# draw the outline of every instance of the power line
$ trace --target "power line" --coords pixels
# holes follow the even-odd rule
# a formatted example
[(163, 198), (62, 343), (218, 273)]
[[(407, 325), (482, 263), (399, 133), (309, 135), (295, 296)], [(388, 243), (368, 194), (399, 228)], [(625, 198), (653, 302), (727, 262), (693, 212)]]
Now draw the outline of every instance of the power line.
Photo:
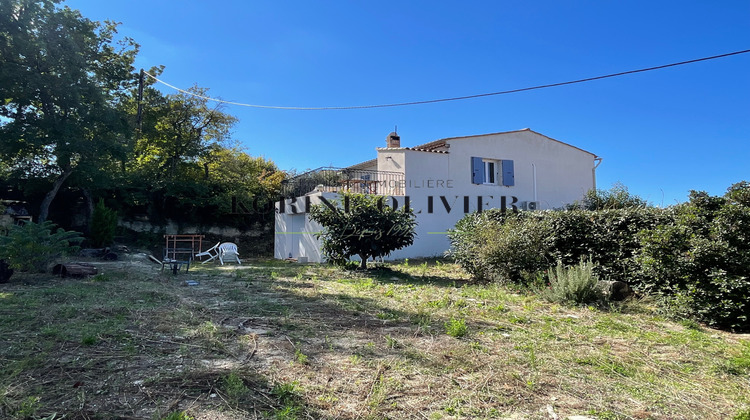
[(147, 72), (144, 73), (156, 81), (185, 94), (190, 95), (207, 100), (230, 105), (242, 106), (254, 108), (288, 110), (342, 110), (365, 109), (395, 107), (418, 105), (470, 99), (508, 94), (541, 89), (574, 84), (615, 77), (673, 67), (737, 55), (750, 52), (750, 49), (723, 54), (663, 65), (581, 79), (571, 81), (548, 84), (510, 90), (454, 97), (428, 100), (374, 105), (317, 107), (277, 106), (250, 104), (230, 101), (200, 95), (177, 87), (155, 77)]

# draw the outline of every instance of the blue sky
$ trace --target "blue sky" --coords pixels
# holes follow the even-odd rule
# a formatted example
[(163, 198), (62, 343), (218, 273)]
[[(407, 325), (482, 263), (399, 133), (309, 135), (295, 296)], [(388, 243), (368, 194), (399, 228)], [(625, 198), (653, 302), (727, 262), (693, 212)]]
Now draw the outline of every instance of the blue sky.
[[(209, 88), (211, 96), (244, 103), (285, 106), (346, 106), (406, 102), (493, 92), (572, 80), (750, 49), (750, 1), (508, 1), (312, 1), (248, 0), (216, 1), (70, 0), (64, 3), (91, 19), (121, 21), (120, 34), (134, 38), (142, 47), (137, 63), (139, 67), (167, 66), (160, 79), (184, 89), (194, 85)], [(224, 110), (240, 119), (233, 136), (250, 154), (274, 160), (280, 168), (302, 170), (323, 166), (346, 166), (375, 157), (375, 148), (384, 146), (386, 135), (397, 125), (404, 147), (444, 138), (529, 128), (604, 157), (597, 174), (599, 188), (608, 188), (617, 181), (657, 206), (684, 201), (692, 188), (719, 195), (730, 185), (750, 177), (750, 53), (700, 63), (581, 84), (485, 98), (416, 106), (362, 110), (310, 111), (267, 110), (228, 106)], [(162, 84), (164, 93), (175, 92)]]

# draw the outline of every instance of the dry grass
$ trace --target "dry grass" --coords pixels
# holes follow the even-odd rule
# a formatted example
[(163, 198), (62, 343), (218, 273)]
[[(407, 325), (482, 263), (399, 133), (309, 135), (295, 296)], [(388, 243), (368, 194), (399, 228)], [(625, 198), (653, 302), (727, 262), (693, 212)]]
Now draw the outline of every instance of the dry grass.
[[(581, 415), (604, 419), (730, 419), (750, 404), (750, 347), (748, 337), (661, 319), (647, 302), (637, 301), (607, 311), (559, 306), (497, 285), (472, 284), (454, 264), (396, 264), (363, 273), (342, 271), (324, 266), (255, 261), (240, 267), (205, 266), (175, 276), (158, 273), (158, 268), (136, 260), (101, 267), (105, 274), (95, 280), (19, 275), (0, 287), (0, 418), (131, 419), (160, 419), (180, 413), (195, 419), (302, 418), (414, 418), (437, 419), (468, 418), (543, 419)], [(450, 334), (451, 320), (461, 320), (466, 329), (462, 334)], [(185, 286), (185, 280), (199, 281), (198, 286)]]

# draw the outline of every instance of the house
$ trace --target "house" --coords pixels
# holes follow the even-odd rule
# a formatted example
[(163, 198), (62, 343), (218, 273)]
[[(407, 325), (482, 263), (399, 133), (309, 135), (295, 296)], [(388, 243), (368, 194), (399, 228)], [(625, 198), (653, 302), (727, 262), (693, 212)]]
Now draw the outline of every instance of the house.
[(341, 191), (383, 195), (386, 205), (399, 207), (408, 206), (414, 209), (417, 220), (417, 236), (413, 245), (393, 253), (388, 257), (395, 259), (436, 256), (450, 249), (446, 234), (465, 214), (492, 208), (501, 208), (509, 211), (559, 208), (582, 198), (587, 191), (596, 188), (596, 169), (602, 160), (594, 154), (528, 129), (443, 139), (411, 147), (403, 147), (397, 133), (388, 134), (385, 147), (377, 148), (377, 158), (345, 168), (320, 168), (293, 179), (285, 185), (286, 198), (276, 204), (275, 258), (291, 257), (309, 261), (324, 261), (315, 234), (322, 228), (305, 216), (310, 205), (333, 203)]

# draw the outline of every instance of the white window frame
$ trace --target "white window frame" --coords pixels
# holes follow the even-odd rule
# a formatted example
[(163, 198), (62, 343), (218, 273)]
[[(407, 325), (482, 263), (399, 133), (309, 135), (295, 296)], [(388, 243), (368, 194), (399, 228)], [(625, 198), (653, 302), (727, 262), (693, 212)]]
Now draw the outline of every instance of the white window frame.
[(501, 164), (500, 160), (492, 159), (486, 159), (482, 158), (483, 166), (484, 180), (483, 185), (501, 185), (501, 177), (502, 175), (500, 170)]

